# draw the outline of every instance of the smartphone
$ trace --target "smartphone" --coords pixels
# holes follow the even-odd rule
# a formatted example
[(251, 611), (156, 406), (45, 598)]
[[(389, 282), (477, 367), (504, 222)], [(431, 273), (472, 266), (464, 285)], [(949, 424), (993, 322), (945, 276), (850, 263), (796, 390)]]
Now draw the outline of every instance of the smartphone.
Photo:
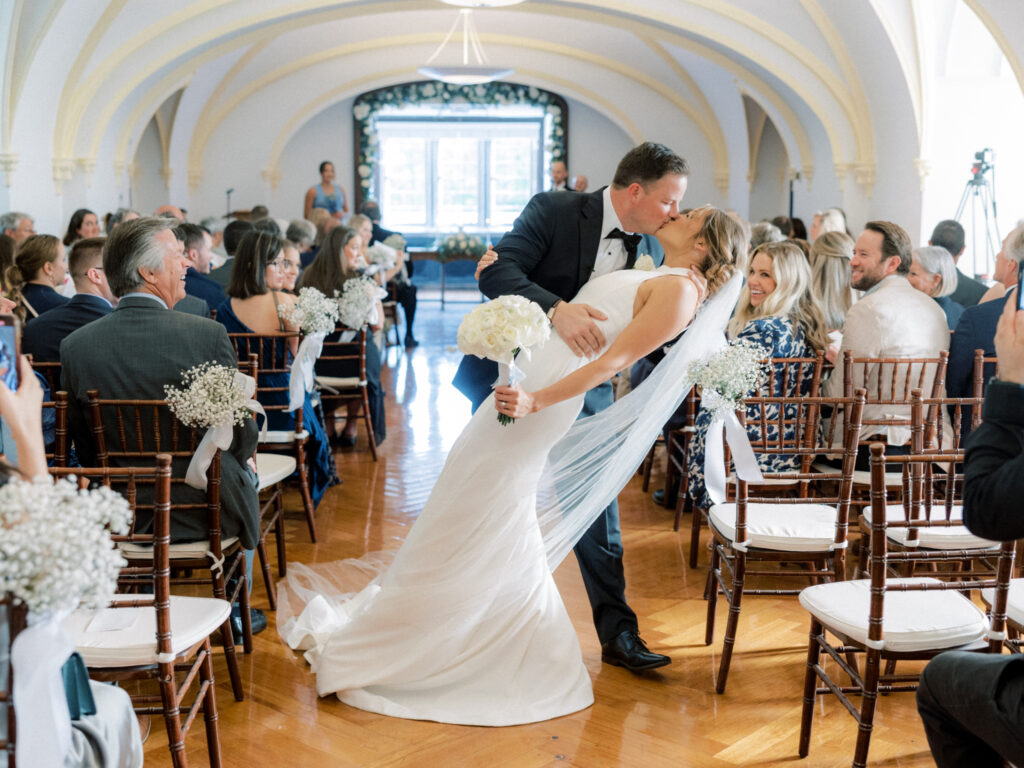
[(1018, 265), (1018, 273), (1016, 297), (1018, 308), (1020, 310), (1024, 310), (1024, 300), (1022, 300), (1022, 288), (1024, 288), (1024, 265)]
[(18, 371), (19, 367), (19, 348), (20, 330), (18, 318), (11, 314), (0, 314), (0, 379), (11, 390), (17, 390), (19, 383)]

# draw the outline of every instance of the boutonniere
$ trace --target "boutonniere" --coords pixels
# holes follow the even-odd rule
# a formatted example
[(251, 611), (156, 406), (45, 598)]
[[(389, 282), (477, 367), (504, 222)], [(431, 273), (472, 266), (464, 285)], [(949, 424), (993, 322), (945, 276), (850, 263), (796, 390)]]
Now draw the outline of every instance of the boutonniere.
[(634, 269), (645, 271), (652, 271), (656, 268), (652, 257), (648, 254), (639, 254), (634, 264)]

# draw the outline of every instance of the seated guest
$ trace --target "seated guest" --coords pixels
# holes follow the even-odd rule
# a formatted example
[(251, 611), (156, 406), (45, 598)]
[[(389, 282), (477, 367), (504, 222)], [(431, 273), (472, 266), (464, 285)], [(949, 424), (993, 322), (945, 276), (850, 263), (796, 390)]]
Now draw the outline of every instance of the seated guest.
[(23, 321), (29, 321), (50, 309), (66, 304), (70, 300), (59, 294), (56, 289), (64, 285), (67, 275), (66, 249), (59, 239), (51, 235), (32, 235), (17, 248), (14, 266), (8, 269), (6, 277), (12, 293), (12, 297), (18, 304)]
[(176, 206), (169, 204), (159, 206), (154, 212), (152, 216), (173, 219), (183, 223), (186, 219), (184, 210)]
[(36, 234), (34, 227), (34, 220), (29, 214), (13, 211), (3, 214), (0, 218), (0, 231), (14, 240), (16, 244), (19, 244), (32, 235)]
[[(870, 221), (857, 239), (850, 264), (852, 288), (866, 292), (864, 296), (849, 309), (842, 331), (842, 341), (835, 359), (838, 365), (823, 388), (823, 397), (839, 397), (843, 396), (844, 384), (841, 363), (848, 349), (858, 358), (883, 358), (935, 357), (948, 348), (950, 336), (944, 313), (934, 300), (913, 288), (906, 277), (912, 267), (910, 238), (900, 226), (888, 221)], [(891, 454), (909, 441), (909, 429), (894, 430), (865, 423), (861, 432), (861, 441), (880, 433), (882, 439), (889, 443)], [(863, 414), (865, 420), (904, 417), (910, 421), (910, 403), (906, 405), (866, 405)], [(858, 454), (858, 469), (868, 469), (867, 454), (866, 449)], [(834, 435), (835, 443), (844, 439), (837, 428)], [(926, 380), (923, 385), (927, 392), (933, 382)], [(878, 397), (881, 393), (868, 391), (868, 397)]]
[(784, 241), (785, 237), (781, 231), (774, 225), (769, 222), (762, 221), (751, 226), (750, 252), (752, 253), (756, 248), (765, 243), (771, 243)]
[[(254, 229), (250, 222), (241, 220), (235, 220), (226, 225), (223, 232), (223, 244), (227, 258), (222, 265), (210, 271), (209, 277), (220, 285), (223, 289), (227, 288), (231, 278), (234, 255), (243, 237)], [(219, 305), (213, 305), (214, 309)]]
[(69, 246), (78, 239), (100, 236), (99, 221), (97, 215), (90, 210), (82, 208), (75, 211), (71, 218), (65, 235), (63, 239), (63, 245)]
[[(222, 325), (168, 309), (184, 296), (183, 275), (188, 264), (172, 231), (174, 219), (141, 218), (119, 225), (108, 239), (103, 252), (103, 268), (112, 292), (119, 300), (115, 311), (72, 332), (61, 344), (62, 384), (69, 393), (68, 421), (70, 431), (83, 466), (96, 466), (95, 450), (89, 422), (87, 392), (95, 388), (103, 398), (130, 399), (165, 399), (165, 385), (179, 386), (184, 370), (208, 361), (236, 368), (235, 352)], [(224, 538), (239, 537), (244, 548), (252, 551), (259, 539), (259, 511), (256, 476), (249, 463), (257, 444), (256, 422), (248, 418), (243, 425), (234, 427), (234, 441), (221, 459), (221, 527)], [(201, 515), (171, 515), (171, 541), (193, 541), (207, 538), (207, 520)], [(203, 503), (206, 492), (177, 483), (172, 486), (172, 500), (183, 503)], [(177, 459), (173, 469), (175, 476), (184, 476), (188, 459)], [(114, 422), (107, 422), (108, 440), (120, 443)], [(171, 421), (168, 414), (160, 433), (169, 434)]]
[[(216, 319), (231, 333), (269, 334), (296, 329), (279, 316), (278, 305), (291, 306), (296, 298), (282, 291), (282, 265), (285, 240), (272, 235), (253, 231), (243, 237), (233, 262), (232, 279), (227, 291), (229, 298), (218, 307)], [(308, 434), (306, 450), (309, 466), (309, 489), (314, 505), (318, 505), (332, 479), (333, 458), (323, 425), (316, 415), (308, 392), (302, 408), (303, 428)], [(284, 387), (284, 391), (265, 393), (264, 406), (288, 403), (289, 374), (265, 373), (260, 371), (259, 382), (262, 387)], [(268, 412), (268, 425), (271, 430), (294, 430), (295, 420), (291, 413), (276, 409)], [(267, 360), (281, 360), (285, 355), (284, 340), (277, 340), (275, 349), (266, 351)], [(297, 351), (297, 339), (290, 339), (289, 344), (292, 355)]]
[(105, 230), (108, 234), (114, 230), (117, 226), (126, 221), (132, 220), (141, 217), (140, 213), (134, 210), (126, 208), (118, 208), (117, 210), (107, 215), (105, 222)]
[(913, 287), (931, 297), (939, 304), (946, 316), (948, 326), (950, 330), (954, 330), (965, 308), (951, 299), (957, 284), (958, 276), (955, 262), (946, 249), (940, 246), (928, 246), (912, 250), (913, 263), (907, 277)]
[[(398, 249), (399, 255), (395, 268), (386, 272), (383, 283), (397, 302), (402, 306), (405, 317), (406, 329), (404, 347), (411, 348), (418, 346), (418, 341), (414, 338), (413, 327), (417, 302), (417, 287), (410, 282), (410, 277), (413, 273), (413, 265), (404, 250), (404, 246)], [(401, 236), (380, 226), (380, 207), (375, 201), (367, 201), (362, 207), (362, 216), (352, 216), (350, 226), (357, 230), (362, 238), (364, 255), (369, 247), (379, 242), (383, 243), (391, 237)], [(371, 224), (368, 232), (366, 225), (367, 218)]]
[[(813, 357), (818, 350), (824, 351), (829, 342), (825, 321), (810, 292), (811, 270), (801, 250), (790, 242), (763, 244), (754, 252), (748, 269), (747, 280), (738, 300), (736, 310), (728, 328), (729, 337), (757, 344), (768, 350), (768, 357)], [(695, 431), (689, 454), (689, 493), (697, 506), (706, 509), (711, 506), (704, 481), (706, 436), (713, 419), (711, 411), (702, 408), (695, 421)], [(811, 376), (804, 377), (797, 392), (798, 377), (783, 377), (781, 367), (767, 396), (791, 396), (810, 393)], [(791, 455), (778, 454), (757, 457), (761, 470), (775, 472), (799, 469), (798, 459)], [(757, 407), (748, 410), (747, 430), (751, 437), (760, 436), (756, 418), (761, 414)], [(777, 407), (774, 413), (768, 408), (768, 418), (778, 419)], [(783, 437), (793, 440), (795, 433)]]
[(8, 270), (15, 264), (15, 253), (17, 246), (16, 241), (8, 235), (4, 234), (0, 234), (0, 292), (5, 294), (9, 291), (5, 277)]
[[(968, 307), (964, 311), (951, 339), (946, 381), (947, 394), (951, 397), (973, 397), (974, 385), (973, 376), (974, 354), (976, 349), (981, 349), (988, 358), (996, 354), (994, 340), (997, 324), (1008, 296), (1016, 296), (1011, 293), (1006, 296)], [(1020, 264), (1024, 261), (1024, 222), (1008, 233), (996, 258), (995, 272), (1010, 285), (1015, 285)], [(991, 377), (991, 371), (986, 371), (985, 379)]]
[[(294, 245), (303, 257), (310, 252), (317, 237), (317, 230), (315, 225), (312, 221), (305, 219), (295, 219), (290, 222), (285, 234), (286, 239)], [(310, 256), (306, 262), (307, 263), (312, 260), (313, 256)]]
[(282, 236), (281, 229), (276, 220), (268, 217), (264, 217), (259, 219), (251, 219), (254, 229), (258, 232), (268, 233), (278, 237)]
[(782, 215), (774, 217), (770, 222), (779, 229), (786, 239), (791, 239), (795, 236), (793, 229), (793, 221), (788, 216)]
[(844, 232), (827, 232), (815, 239), (811, 247), (811, 264), (813, 276), (811, 287), (811, 293), (815, 301), (822, 311), (829, 331), (839, 331), (843, 327), (847, 313), (856, 300), (850, 284), (851, 274), (849, 262), (853, 255), (854, 241)]
[(808, 240), (808, 233), (805, 225), (802, 219), (795, 217), (791, 219), (793, 231), (792, 237), (796, 239)]
[(811, 226), (809, 232), (809, 238), (812, 243), (821, 235), (828, 232), (843, 232), (849, 234), (845, 216), (841, 210), (837, 208), (831, 208), (814, 212)]
[[(332, 230), (313, 262), (302, 272), (298, 288), (312, 286), (330, 297), (336, 290), (340, 295), (347, 280), (360, 276), (359, 265), (361, 257), (360, 236), (351, 228), (341, 225)], [(379, 444), (386, 438), (384, 396), (380, 378), (381, 360), (379, 348), (373, 338), (372, 333), (368, 333), (366, 344), (366, 366), (367, 394), (375, 441)], [(316, 371), (323, 376), (346, 377), (358, 375), (358, 364), (354, 361), (321, 361), (316, 364)], [(338, 441), (345, 446), (355, 445), (359, 421), (360, 403), (353, 401), (348, 404), (348, 416), (345, 427)], [(378, 306), (378, 323), (369, 327), (371, 331), (380, 329), (383, 320), (382, 309)], [(328, 414), (327, 422), (329, 430), (333, 432), (334, 421), (333, 414)], [(338, 335), (332, 335), (328, 340), (337, 340)]]
[[(958, 263), (965, 250), (965, 233), (963, 227), (955, 220), (943, 220), (938, 223), (934, 229), (929, 240), (929, 245), (945, 248), (952, 257), (955, 263)], [(950, 296), (951, 300), (966, 308), (979, 303), (986, 292), (988, 286), (961, 272), (957, 266), (956, 270), (957, 278), (956, 289)]]
[(282, 273), (282, 288), (289, 293), (293, 294), (297, 293), (296, 285), (301, 269), (301, 257), (300, 250), (291, 241), (286, 240), (283, 252)]
[(183, 244), (185, 256), (190, 263), (185, 277), (185, 289), (187, 294), (204, 300), (209, 307), (214, 308), (220, 305), (226, 298), (223, 288), (208, 276), (211, 270), (213, 256), (211, 235), (198, 225), (182, 221), (175, 227), (174, 234)]
[(213, 255), (211, 262), (212, 265), (211, 270), (220, 266), (225, 262), (227, 254), (223, 246), (224, 229), (229, 220), (219, 217), (211, 216), (202, 219), (198, 224), (210, 234), (212, 243), (211, 248)]
[[(933, 658), (922, 672), (916, 700), (933, 758), (939, 768), (1000, 768), (1008, 764), (1024, 766), (1024, 659), (1018, 654), (983, 653), (950, 651)], [(964, 486), (963, 521), (972, 534), (992, 540), (1007, 541), (1024, 537), (1024, 518), (1020, 513), (1020, 501), (1024, 493), (1024, 338), (1021, 314), (1014, 303), (1003, 309), (995, 339), (1000, 371), (985, 397), (982, 422), (967, 441)]]
[(71, 247), (68, 262), (69, 271), (75, 284), (76, 294), (67, 302), (46, 312), (35, 321), (25, 326), (22, 338), (22, 351), (32, 355), (35, 362), (60, 362), (60, 345), (65, 337), (82, 326), (110, 313), (117, 301), (110, 289), (102, 263), (103, 250), (105, 237), (78, 239)]
[(306, 218), (316, 227), (316, 234), (312, 247), (307, 251), (302, 254), (302, 267), (305, 268), (315, 257), (317, 252), (331, 230), (340, 223), (338, 220), (331, 216), (329, 212), (322, 208), (314, 208)]

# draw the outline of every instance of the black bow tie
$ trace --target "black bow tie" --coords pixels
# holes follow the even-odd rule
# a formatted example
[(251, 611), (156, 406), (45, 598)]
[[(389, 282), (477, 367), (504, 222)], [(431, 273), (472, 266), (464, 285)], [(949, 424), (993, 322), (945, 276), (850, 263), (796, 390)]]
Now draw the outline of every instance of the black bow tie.
[(630, 256), (634, 256), (639, 244), (642, 239), (642, 235), (634, 234), (628, 234), (617, 228), (613, 228), (606, 236), (607, 239), (618, 239), (622, 240), (627, 252)]

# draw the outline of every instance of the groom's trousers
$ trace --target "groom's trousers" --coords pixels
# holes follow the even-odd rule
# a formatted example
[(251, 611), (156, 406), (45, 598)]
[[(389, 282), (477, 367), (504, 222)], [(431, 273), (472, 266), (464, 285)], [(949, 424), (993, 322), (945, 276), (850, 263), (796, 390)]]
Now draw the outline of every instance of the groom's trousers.
[[(622, 541), (617, 500), (613, 499), (611, 503), (584, 534), (574, 549), (591, 606), (597, 635), (602, 644), (609, 642), (625, 630), (638, 631), (638, 618), (626, 602)], [(607, 382), (591, 390), (586, 394), (579, 418), (590, 416), (610, 406), (614, 400), (611, 382)]]

